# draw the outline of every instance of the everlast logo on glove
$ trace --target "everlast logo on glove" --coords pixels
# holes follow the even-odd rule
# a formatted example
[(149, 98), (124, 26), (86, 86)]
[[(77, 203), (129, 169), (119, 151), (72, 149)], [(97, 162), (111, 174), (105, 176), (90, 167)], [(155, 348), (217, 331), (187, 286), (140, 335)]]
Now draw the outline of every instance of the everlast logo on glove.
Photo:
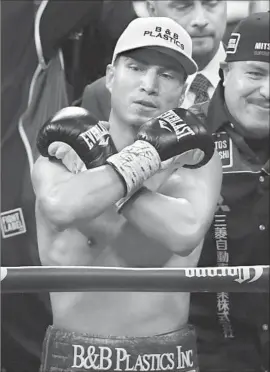
[[(164, 120), (159, 120), (159, 121), (161, 128), (167, 129), (168, 131), (172, 132), (172, 130), (174, 130), (178, 140), (187, 135), (195, 135), (195, 133), (178, 115), (172, 110), (170, 110), (158, 117)], [(167, 125), (169, 124), (172, 128), (172, 129)]]
[(105, 122), (99, 122), (86, 110), (80, 107), (66, 107), (57, 113), (56, 112), (55, 116), (47, 121), (38, 132), (37, 141), (37, 147), (41, 155), (45, 157), (50, 157), (49, 150), (51, 144), (56, 141), (60, 141), (70, 145), (84, 163), (87, 169), (94, 168), (104, 164), (105, 160), (117, 151), (106, 127), (107, 123)]
[(108, 145), (109, 139), (108, 133), (107, 129), (101, 124), (99, 122), (96, 126), (92, 127), (88, 130), (85, 132), (80, 134), (80, 135), (84, 140), (88, 146), (90, 151), (91, 150), (92, 150), (96, 143), (97, 143), (98, 141), (100, 146), (104, 146)]

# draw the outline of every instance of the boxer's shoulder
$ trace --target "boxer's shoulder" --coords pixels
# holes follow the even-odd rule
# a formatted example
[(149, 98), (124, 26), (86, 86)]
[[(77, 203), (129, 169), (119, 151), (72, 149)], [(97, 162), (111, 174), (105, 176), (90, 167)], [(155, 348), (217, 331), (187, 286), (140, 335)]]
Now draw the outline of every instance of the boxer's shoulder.
[(88, 91), (88, 92), (93, 90), (96, 91), (104, 91), (102, 90), (106, 89), (106, 77), (104, 76), (96, 80), (90, 84), (86, 86), (86, 91)]

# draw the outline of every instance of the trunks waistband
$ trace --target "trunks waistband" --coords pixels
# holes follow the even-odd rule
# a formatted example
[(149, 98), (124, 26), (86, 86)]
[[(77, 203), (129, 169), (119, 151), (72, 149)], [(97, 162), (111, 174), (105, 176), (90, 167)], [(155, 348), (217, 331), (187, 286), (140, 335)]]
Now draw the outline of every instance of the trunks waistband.
[(40, 372), (107, 371), (164, 371), (199, 372), (197, 356), (195, 331), (192, 326), (188, 325), (173, 332), (147, 337), (117, 337), (111, 336), (105, 337), (66, 331), (52, 326), (48, 327), (43, 345), (42, 360)]

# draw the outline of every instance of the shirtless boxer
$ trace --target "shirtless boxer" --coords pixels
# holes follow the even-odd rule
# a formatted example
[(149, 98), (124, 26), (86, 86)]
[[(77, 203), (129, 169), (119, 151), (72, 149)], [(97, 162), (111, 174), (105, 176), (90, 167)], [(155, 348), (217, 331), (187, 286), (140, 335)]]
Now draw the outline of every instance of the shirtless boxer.
[[(182, 109), (170, 110), (176, 107), (187, 75), (196, 72), (196, 65), (191, 56), (191, 39), (181, 26), (167, 18), (140, 18), (133, 21), (122, 34), (115, 48), (112, 63), (107, 69), (107, 84), (112, 96), (112, 108), (109, 123), (97, 123), (84, 109), (74, 107), (62, 109), (39, 133), (37, 145), (42, 155), (35, 164), (32, 177), (37, 200), (36, 213), (40, 260), (43, 265), (75, 266), (79, 265), (112, 267), (188, 267), (197, 265), (204, 236), (212, 220), (221, 187), (222, 172), (219, 156), (214, 152), (212, 141), (197, 118)], [(187, 325), (189, 310), (189, 293), (144, 293), (126, 292), (52, 293), (53, 326), (49, 327), (44, 343), (41, 371), (190, 371), (198, 371), (195, 334), (192, 326)], [(78, 155), (65, 144), (53, 141), (67, 142)], [(160, 115), (165, 112), (162, 118), (150, 120)], [(86, 166), (84, 171), (80, 158)]]

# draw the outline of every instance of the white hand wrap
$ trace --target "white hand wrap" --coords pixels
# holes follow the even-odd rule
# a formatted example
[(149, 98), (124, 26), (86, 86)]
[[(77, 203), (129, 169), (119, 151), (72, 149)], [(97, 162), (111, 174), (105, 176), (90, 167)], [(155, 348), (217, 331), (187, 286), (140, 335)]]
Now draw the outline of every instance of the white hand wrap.
[(145, 141), (138, 140), (133, 144), (124, 148), (123, 150), (118, 153), (111, 156), (107, 159), (107, 163), (113, 166), (117, 172), (121, 175), (125, 182), (126, 186), (126, 196), (128, 197), (141, 187), (145, 181), (153, 175), (160, 169), (161, 161), (158, 153), (154, 147), (149, 143)]

